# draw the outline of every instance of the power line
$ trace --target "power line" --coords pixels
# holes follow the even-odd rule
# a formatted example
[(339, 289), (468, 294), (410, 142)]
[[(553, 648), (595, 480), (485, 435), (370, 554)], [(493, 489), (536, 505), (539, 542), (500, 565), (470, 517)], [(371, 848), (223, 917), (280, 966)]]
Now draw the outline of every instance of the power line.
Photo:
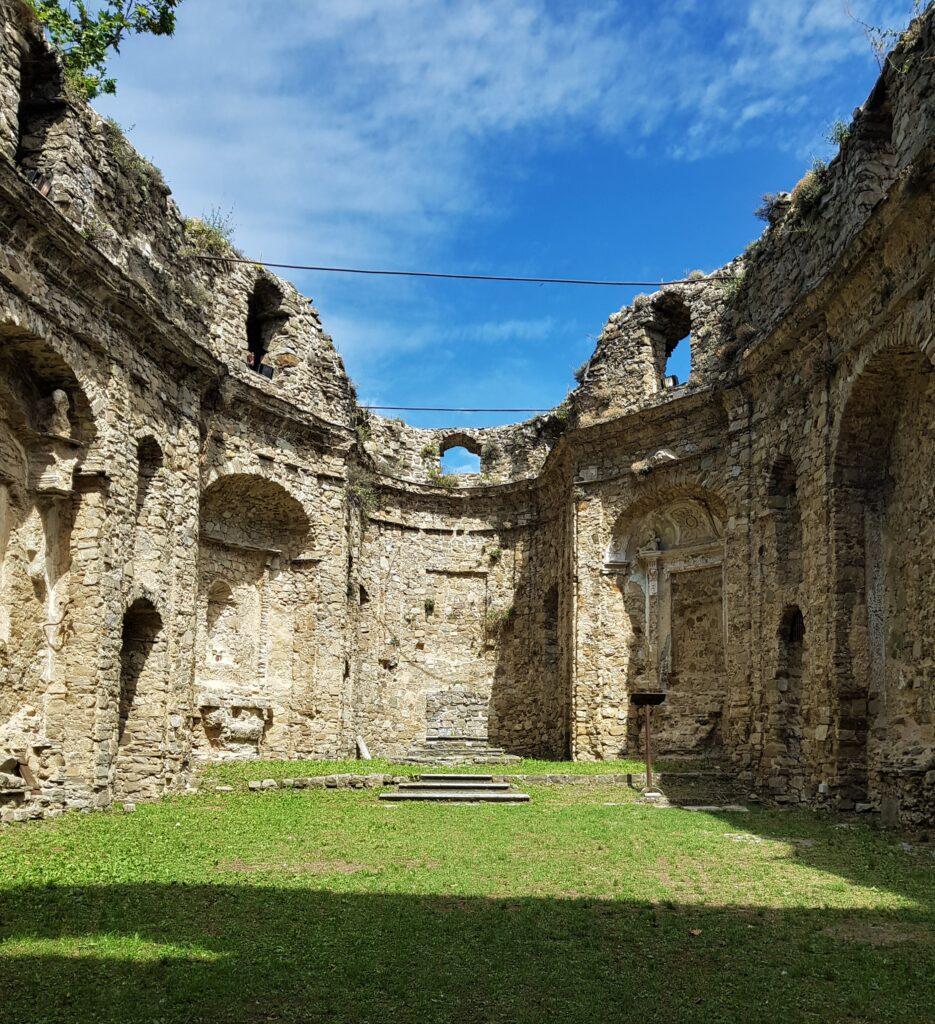
[(411, 407), (388, 405), (363, 405), (358, 408), (369, 410), (413, 411), (424, 412), (450, 412), (473, 413), (535, 413), (548, 412), (549, 408), (464, 408), (442, 407)]
[(194, 258), (210, 262), (262, 265), (266, 268), (362, 275), (440, 279), (447, 280), (550, 284), (611, 287), (661, 287), (733, 279), (733, 275), (722, 274), (703, 277), (666, 280), (608, 280), (550, 277), (505, 276), (482, 274), (466, 274), (325, 266), (278, 263), (242, 258), (195, 255)]

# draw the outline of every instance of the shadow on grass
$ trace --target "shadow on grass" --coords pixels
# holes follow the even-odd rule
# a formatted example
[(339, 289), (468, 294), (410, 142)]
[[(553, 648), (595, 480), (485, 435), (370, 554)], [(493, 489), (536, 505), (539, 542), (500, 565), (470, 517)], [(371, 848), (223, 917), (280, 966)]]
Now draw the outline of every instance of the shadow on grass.
[(629, 1019), (662, 1022), (835, 1021), (916, 1024), (932, 1020), (934, 959), (923, 915), (915, 912), (770, 911), (756, 908), (661, 905), (591, 899), (500, 899), (331, 892), (243, 885), (140, 884), (91, 887), (36, 887), (0, 894), (0, 1020), (7, 1022), (124, 1022), (259, 1021), (384, 1022), (600, 1021)]

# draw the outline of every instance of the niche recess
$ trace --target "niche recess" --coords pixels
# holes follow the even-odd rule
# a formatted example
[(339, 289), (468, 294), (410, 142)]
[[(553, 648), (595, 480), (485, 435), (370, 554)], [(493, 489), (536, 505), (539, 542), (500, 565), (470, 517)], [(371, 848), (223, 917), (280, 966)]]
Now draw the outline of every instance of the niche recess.
[(274, 283), (264, 278), (259, 278), (256, 283), (248, 301), (246, 328), (248, 355), (249, 368), (271, 380), (274, 372), (273, 366), (266, 361), (272, 342), (288, 317), (282, 310), (283, 295)]
[(794, 463), (786, 456), (781, 456), (774, 464), (770, 474), (767, 504), (773, 517), (775, 532), (775, 549), (778, 579), (784, 584), (797, 585), (802, 579), (802, 529), (800, 507), (797, 491), (797, 473)]
[(40, 158), (50, 131), (63, 117), (66, 109), (62, 96), (62, 82), (60, 70), (55, 58), (37, 41), (23, 53), (20, 71), (17, 148), (15, 158), (17, 164), (43, 191), (47, 192), (47, 183), (40, 180)]
[(784, 611), (779, 628), (779, 660), (777, 674), (778, 708), (776, 738), (785, 748), (785, 757), (797, 762), (801, 756), (802, 735), (801, 700), (803, 685), (805, 634), (804, 618), (798, 606), (791, 606)]
[(162, 700), (159, 654), (155, 649), (162, 635), (162, 619), (155, 607), (147, 599), (139, 599), (130, 606), (124, 616), (122, 637), (118, 740), (121, 747), (134, 742), (142, 749), (153, 737), (148, 730), (153, 729), (158, 732), (160, 724), (152, 713)]
[(163, 464), (163, 451), (154, 437), (147, 435), (139, 440), (137, 447), (137, 494), (136, 498), (137, 516), (142, 511), (157, 475)]

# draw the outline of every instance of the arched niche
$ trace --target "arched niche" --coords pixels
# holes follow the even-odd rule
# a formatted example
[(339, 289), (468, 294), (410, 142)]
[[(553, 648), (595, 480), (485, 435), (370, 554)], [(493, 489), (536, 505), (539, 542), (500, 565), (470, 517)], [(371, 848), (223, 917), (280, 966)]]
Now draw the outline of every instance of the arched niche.
[(824, 724), (833, 761), (832, 794), (843, 809), (862, 802), (916, 800), (913, 789), (922, 767), (919, 752), (935, 742), (931, 703), (924, 695), (932, 686), (926, 667), (935, 657), (935, 631), (931, 609), (931, 581), (935, 576), (935, 527), (932, 515), (932, 482), (935, 478), (935, 370), (918, 349), (908, 345), (879, 349), (859, 366), (846, 390), (834, 441), (831, 494), (834, 583), (832, 594), (834, 689), (832, 696), (833, 720)]
[(803, 561), (803, 541), (800, 502), (798, 491), (798, 474), (795, 462), (787, 455), (783, 454), (776, 458), (770, 469), (767, 484), (766, 505), (769, 513), (772, 553), (777, 578), (781, 585), (796, 586), (801, 582)]
[(97, 426), (86, 389), (66, 359), (48, 342), (30, 335), (25, 335), (17, 326), (0, 324), (0, 402), (5, 416), (17, 424), (27, 443), (32, 444), (42, 439), (46, 441), (69, 441), (75, 449), (86, 451), (92, 447), (97, 437)]
[(75, 491), (75, 476), (96, 437), (96, 426), (87, 394), (71, 367), (49, 342), (25, 334), (15, 324), (0, 324), (0, 642), (6, 646), (7, 694), (0, 696), (0, 718), (40, 699), (50, 684), (63, 676), (70, 622), (94, 596), (85, 588), (72, 589), (68, 580), (73, 558), (72, 535), (84, 498)]
[(302, 504), (285, 487), (260, 475), (239, 473), (220, 476), (202, 492), (200, 516), (202, 536), (213, 542), (251, 548), (284, 558), (294, 557), (303, 551), (309, 539), (310, 523)]
[(766, 689), (767, 724), (764, 753), (769, 783), (788, 795), (796, 786), (795, 776), (800, 775), (803, 761), (804, 727), (802, 699), (808, 687), (807, 678), (808, 666), (806, 640), (806, 627), (803, 614), (798, 605), (792, 604), (783, 608), (776, 634), (776, 675)]
[(120, 675), (114, 791), (117, 800), (156, 795), (162, 791), (166, 735), (167, 700), (166, 641), (162, 617), (152, 602), (146, 598), (138, 598), (126, 609), (122, 624), (120, 658)]
[(633, 504), (618, 521), (606, 553), (604, 573), (615, 578), (620, 597), (613, 642), (618, 648), (626, 637), (641, 639), (642, 652), (629, 652), (627, 668), (628, 689), (659, 689), (667, 692), (667, 701), (657, 714), (660, 750), (676, 753), (708, 753), (719, 747), (726, 688), (724, 676), (725, 627), (722, 571), (723, 555), (723, 528), (714, 500), (698, 493), (677, 493), (647, 496)]
[(203, 608), (202, 641), (199, 645), (198, 679), (201, 683), (240, 682), (248, 684), (256, 680), (259, 625), (259, 592), (256, 580), (241, 579), (233, 583), (223, 579), (215, 579), (203, 588)]
[(315, 558), (308, 553), (311, 526), (302, 504), (284, 486), (257, 474), (228, 474), (213, 481), (202, 493), (196, 652), (196, 703), (201, 719), (194, 736), (196, 758), (209, 759), (255, 756), (270, 742), (282, 743), (298, 707), (310, 704), (302, 687), (311, 688), (315, 637), (306, 623), (314, 622)]
[(158, 475), (164, 464), (164, 457), (162, 447), (153, 435), (145, 435), (138, 439), (136, 449), (136, 468), (137, 474), (136, 503), (137, 517), (141, 514), (154, 487)]
[(692, 491), (661, 492), (638, 500), (618, 518), (605, 555), (605, 566), (609, 569), (622, 570), (646, 560), (641, 552), (662, 552), (705, 548), (713, 545), (720, 550), (722, 532), (720, 504), (705, 494)]

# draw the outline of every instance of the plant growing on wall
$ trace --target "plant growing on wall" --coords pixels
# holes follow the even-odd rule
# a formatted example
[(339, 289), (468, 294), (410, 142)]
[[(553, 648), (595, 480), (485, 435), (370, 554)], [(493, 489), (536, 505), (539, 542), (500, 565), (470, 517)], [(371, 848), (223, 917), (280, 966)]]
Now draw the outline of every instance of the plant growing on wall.
[(838, 118), (831, 126), (826, 137), (828, 142), (842, 147), (852, 135), (852, 129), (851, 125)]
[(169, 191), (160, 170), (139, 154), (128, 141), (120, 125), (113, 118), (106, 118), (103, 123), (103, 130), (110, 154), (118, 168), (125, 174), (138, 179), (149, 186)]
[(783, 203), (783, 196), (788, 201), (788, 196), (783, 193), (765, 193), (762, 197), (761, 205), (754, 210), (754, 215), (758, 218), (769, 223), (773, 223), (777, 218), (777, 213), (781, 204), (787, 206), (789, 202)]
[(358, 466), (351, 466), (348, 472), (348, 494), (351, 500), (365, 516), (373, 512), (378, 506), (377, 492), (374, 486), (374, 479), (369, 470)]
[[(901, 30), (886, 26), (873, 25), (862, 20), (854, 15), (849, 4), (844, 4), (844, 11), (854, 22), (862, 28), (881, 72), (889, 65), (899, 73), (904, 74), (910, 69), (910, 59), (898, 65), (893, 60), (892, 51), (904, 34)], [(912, 0), (912, 15), (917, 16), (930, 6), (932, 0)]]
[(489, 644), (493, 644), (499, 641), (503, 635), (512, 625), (516, 616), (515, 606), (511, 605), (505, 608), (488, 609), (484, 622), (486, 639)]
[(361, 419), (356, 422), (355, 429), (358, 442), (362, 447), (372, 439), (372, 431), (370, 423), (366, 420)]
[(429, 472), (429, 479), (432, 484), (449, 491), (457, 489), (458, 483), (454, 476), (442, 472), (438, 466), (432, 466)]
[(828, 168), (825, 162), (819, 159), (815, 159), (811, 168), (795, 186), (790, 196), (793, 212), (799, 215), (807, 215), (815, 209), (828, 187)]
[(177, 7), (182, 0), (106, 0), (93, 12), (87, 0), (26, 0), (44, 27), (53, 48), (60, 54), (68, 83), (80, 97), (89, 100), (101, 94), (116, 93), (116, 80), (107, 74), (107, 62), (111, 52), (118, 52), (122, 42), (128, 35), (143, 34), (170, 36), (174, 33)]
[(427, 617), (433, 615), (436, 607), (434, 598), (429, 597), (425, 599), (424, 603), (424, 607), (425, 613)]
[(231, 213), (216, 207), (202, 217), (187, 218), (184, 223), (186, 243), (183, 252), (187, 255), (227, 256), (236, 252), (232, 244), (233, 224)]
[(568, 424), (571, 413), (571, 402), (568, 396), (562, 402), (551, 411), (551, 418), (563, 426)]

